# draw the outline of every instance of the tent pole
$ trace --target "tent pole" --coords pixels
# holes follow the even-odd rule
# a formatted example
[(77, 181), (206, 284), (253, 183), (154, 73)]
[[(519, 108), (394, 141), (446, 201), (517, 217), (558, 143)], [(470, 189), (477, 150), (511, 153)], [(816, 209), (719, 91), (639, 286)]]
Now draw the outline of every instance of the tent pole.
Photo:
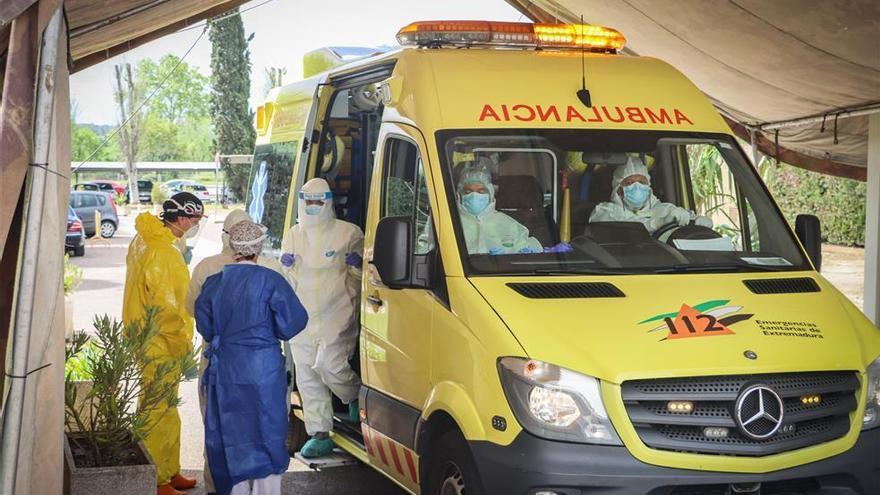
[(866, 235), (865, 240), (865, 264), (864, 311), (876, 326), (880, 327), (880, 114), (874, 114), (869, 117), (868, 136), (867, 169)]
[(757, 131), (751, 127), (749, 130), (751, 151), (752, 153), (753, 165), (757, 171), (759, 165), (760, 159), (760, 152), (758, 148), (757, 139)]
[[(26, 382), (37, 271), (37, 261), (40, 257), (40, 242), (47, 172), (45, 168), (32, 165), (26, 200), (22, 246), (12, 339), (12, 356), (9, 374), (9, 391), (3, 413), (3, 437), (0, 446), (0, 492), (7, 494), (16, 493), (16, 476), (18, 468), (24, 395), (26, 390)], [(58, 60), (58, 47), (63, 18), (61, 8), (57, 7), (42, 35), (39, 59), (34, 125), (33, 164), (48, 164), (54, 107), (56, 68)]]

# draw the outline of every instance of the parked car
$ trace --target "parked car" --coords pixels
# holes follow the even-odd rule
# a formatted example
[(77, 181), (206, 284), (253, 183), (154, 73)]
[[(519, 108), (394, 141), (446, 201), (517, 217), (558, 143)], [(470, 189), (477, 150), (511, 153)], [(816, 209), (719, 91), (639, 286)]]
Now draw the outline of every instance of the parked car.
[(120, 194), (114, 185), (115, 184), (119, 186), (124, 194), (124, 187), (111, 181), (96, 180), (77, 184), (71, 188), (75, 191), (98, 191), (107, 193), (114, 197), (119, 194)]
[(214, 201), (214, 196), (205, 185), (189, 180), (176, 179), (163, 183), (161, 187), (167, 191), (171, 195), (176, 193), (185, 191), (193, 194), (197, 197), (204, 203), (210, 203)]
[(111, 190), (114, 191), (117, 196), (124, 196), (126, 190), (126, 186), (118, 182), (110, 180), (99, 180), (101, 179), (92, 181), (91, 182), (98, 185), (101, 191), (108, 192)]
[(73, 208), (69, 206), (67, 217), (67, 230), (65, 242), (65, 251), (72, 252), (72, 256), (83, 256), (85, 253), (85, 238), (83, 224), (81, 220), (77, 215)]
[[(138, 190), (140, 202), (148, 204), (152, 203), (152, 196), (153, 182), (149, 180), (138, 180)], [(130, 203), (129, 187), (126, 185), (124, 194), (125, 202)]]
[[(82, 191), (74, 191), (70, 193), (69, 206), (72, 207), (82, 222), (85, 234), (90, 237), (96, 234), (99, 227), (101, 236), (105, 238), (111, 238), (115, 233), (119, 222), (116, 209), (116, 205), (109, 193), (102, 192)], [(100, 211), (101, 217), (100, 227), (95, 225), (95, 210)]]

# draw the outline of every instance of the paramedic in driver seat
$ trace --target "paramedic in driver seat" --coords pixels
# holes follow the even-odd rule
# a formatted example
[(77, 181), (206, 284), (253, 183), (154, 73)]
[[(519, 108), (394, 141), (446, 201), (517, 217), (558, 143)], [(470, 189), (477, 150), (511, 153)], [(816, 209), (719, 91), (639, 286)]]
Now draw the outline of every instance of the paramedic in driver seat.
[(697, 216), (691, 211), (673, 204), (661, 202), (652, 192), (649, 171), (640, 158), (630, 156), (625, 165), (617, 167), (613, 172), (611, 201), (602, 203), (596, 206), (589, 219), (589, 223), (600, 222), (641, 222), (651, 234), (668, 225), (686, 226), (692, 221), (700, 227), (712, 228), (712, 222), (708, 217)]

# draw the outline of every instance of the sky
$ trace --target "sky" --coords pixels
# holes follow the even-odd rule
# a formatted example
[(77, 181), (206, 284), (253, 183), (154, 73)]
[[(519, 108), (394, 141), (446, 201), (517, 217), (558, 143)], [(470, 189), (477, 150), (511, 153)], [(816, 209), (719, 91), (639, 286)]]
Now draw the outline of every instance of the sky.
[[(371, 47), (396, 45), (395, 35), (399, 29), (413, 21), (443, 19), (471, 19), (509, 21), (528, 21), (503, 0), (268, 0), (252, 0), (241, 7), (246, 35), (255, 34), (250, 46), (253, 68), (251, 76), (251, 106), (263, 98), (265, 81), (264, 67), (287, 67), (286, 84), (302, 78), (302, 56), (309, 51), (326, 46), (356, 46)], [(113, 65), (126, 62), (134, 65), (143, 58), (159, 58), (168, 53), (182, 56), (199, 36), (201, 29), (192, 29), (172, 34), (75, 74), (71, 78), (71, 96), (77, 108), (76, 119), (77, 123), (116, 124), (116, 116), (112, 94)], [(205, 75), (210, 75), (210, 42), (206, 32), (185, 60)]]

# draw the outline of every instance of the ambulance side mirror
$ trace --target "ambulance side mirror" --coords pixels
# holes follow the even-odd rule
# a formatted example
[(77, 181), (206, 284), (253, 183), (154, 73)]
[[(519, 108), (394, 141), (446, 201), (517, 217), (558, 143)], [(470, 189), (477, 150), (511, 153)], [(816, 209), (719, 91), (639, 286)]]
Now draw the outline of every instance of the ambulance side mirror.
[(797, 236), (807, 253), (817, 271), (821, 271), (822, 257), (822, 253), (821, 249), (822, 245), (821, 227), (819, 219), (813, 215), (801, 214), (796, 216), (795, 227), (795, 231)]
[(380, 220), (377, 226), (372, 264), (376, 267), (383, 284), (392, 289), (400, 289), (410, 287), (412, 252), (412, 220), (408, 217), (387, 217)]

